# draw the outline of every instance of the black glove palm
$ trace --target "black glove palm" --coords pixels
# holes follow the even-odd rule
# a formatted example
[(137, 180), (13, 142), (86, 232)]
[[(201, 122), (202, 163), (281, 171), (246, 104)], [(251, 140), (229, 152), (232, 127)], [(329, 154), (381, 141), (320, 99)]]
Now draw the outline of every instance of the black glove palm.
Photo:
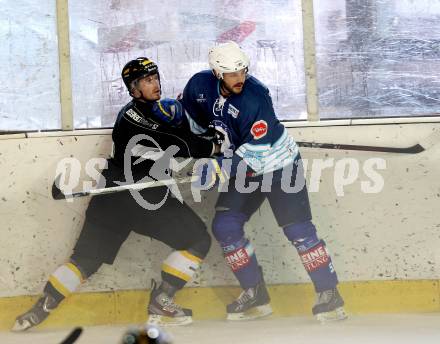
[(205, 133), (204, 132), (201, 136), (206, 139), (211, 141), (213, 143), (220, 146), (225, 142), (225, 135), (221, 132), (216, 129), (215, 129), (214, 125), (209, 125), (208, 128)]

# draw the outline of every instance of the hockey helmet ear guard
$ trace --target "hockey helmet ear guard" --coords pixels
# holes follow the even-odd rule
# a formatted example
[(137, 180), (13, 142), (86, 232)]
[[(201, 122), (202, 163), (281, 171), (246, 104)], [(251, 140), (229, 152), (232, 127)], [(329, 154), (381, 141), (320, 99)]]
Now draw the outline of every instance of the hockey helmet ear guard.
[(230, 42), (223, 43), (211, 48), (208, 54), (208, 58), (210, 67), (215, 73), (216, 76), (221, 79), (223, 78), (223, 73), (229, 73), (236, 72), (249, 67), (250, 62), (249, 58), (239, 46), (238, 44), (232, 41), (228, 41)]
[(140, 57), (130, 61), (123, 67), (121, 75), (125, 85), (130, 92), (131, 90), (131, 86), (132, 82), (142, 77), (151, 76), (149, 75), (159, 74), (158, 66), (152, 61), (145, 57)]

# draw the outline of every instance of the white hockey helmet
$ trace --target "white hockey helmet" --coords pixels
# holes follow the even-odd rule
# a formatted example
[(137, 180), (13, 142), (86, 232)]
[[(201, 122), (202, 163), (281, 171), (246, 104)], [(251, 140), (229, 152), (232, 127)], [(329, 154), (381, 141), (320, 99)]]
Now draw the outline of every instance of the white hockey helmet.
[(223, 73), (229, 73), (238, 71), (249, 67), (250, 61), (248, 56), (241, 49), (238, 44), (232, 41), (220, 44), (214, 47), (209, 50), (208, 57), (210, 68), (214, 70), (221, 79), (223, 78)]

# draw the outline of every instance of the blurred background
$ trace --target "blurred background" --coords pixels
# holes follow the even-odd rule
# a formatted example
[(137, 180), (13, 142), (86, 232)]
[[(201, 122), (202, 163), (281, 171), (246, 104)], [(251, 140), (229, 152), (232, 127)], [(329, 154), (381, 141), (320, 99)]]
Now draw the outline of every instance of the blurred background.
[[(264, 82), (270, 89), (278, 116), (285, 120), (307, 119), (306, 111), (303, 42), (302, 18), (301, 0), (215, 0), (211, 1), (195, 0), (162, 2), (139, 0), (97, 0), (92, 3), (85, 0), (69, 1), (70, 39), (74, 128), (98, 128), (111, 126), (120, 107), (129, 100), (120, 77), (120, 71), (125, 62), (135, 57), (145, 55), (158, 62), (162, 75), (164, 96), (176, 97), (192, 74), (207, 67), (207, 49), (216, 42), (231, 40), (238, 42), (251, 57), (251, 73)], [(440, 106), (440, 1), (436, 0), (314, 0), (314, 15), (320, 115), (321, 119), (342, 118), (406, 116), (420, 116), (438, 113)], [(18, 0), (0, 0), (0, 84), (0, 130), (33, 130), (60, 129), (59, 80), (56, 1)]]

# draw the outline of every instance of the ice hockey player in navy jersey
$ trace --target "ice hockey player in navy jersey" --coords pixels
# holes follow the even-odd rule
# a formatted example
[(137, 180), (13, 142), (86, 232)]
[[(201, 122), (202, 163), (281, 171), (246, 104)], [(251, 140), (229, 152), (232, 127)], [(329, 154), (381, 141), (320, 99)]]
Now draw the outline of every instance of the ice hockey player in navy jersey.
[[(228, 168), (229, 187), (220, 191), (216, 206), (216, 212), (212, 226), (213, 234), (223, 249), (224, 258), (238, 280), (243, 290), (237, 299), (227, 306), (227, 320), (243, 320), (256, 318), (272, 314), (270, 299), (254, 249), (244, 232), (244, 225), (267, 197), (278, 224), (295, 247), (314, 285), (318, 300), (311, 310), (320, 321), (344, 319), (346, 316), (343, 308), (344, 302), (337, 289), (338, 279), (324, 241), (318, 237), (312, 218), (306, 186), (294, 190), (290, 187), (299, 185), (304, 179), (300, 154), (296, 143), (276, 116), (268, 89), (255, 78), (248, 74), (249, 59), (236, 43), (228, 42), (216, 46), (209, 51), (209, 63), (211, 69), (197, 73), (188, 82), (183, 93), (182, 102), (194, 133), (202, 134), (210, 125), (227, 135), (231, 143), (232, 161)], [(225, 156), (220, 156), (210, 161), (218, 172), (226, 160)], [(259, 182), (258, 187), (250, 192), (245, 186), (254, 181)], [(205, 168), (200, 173), (203, 178), (209, 178)]]

